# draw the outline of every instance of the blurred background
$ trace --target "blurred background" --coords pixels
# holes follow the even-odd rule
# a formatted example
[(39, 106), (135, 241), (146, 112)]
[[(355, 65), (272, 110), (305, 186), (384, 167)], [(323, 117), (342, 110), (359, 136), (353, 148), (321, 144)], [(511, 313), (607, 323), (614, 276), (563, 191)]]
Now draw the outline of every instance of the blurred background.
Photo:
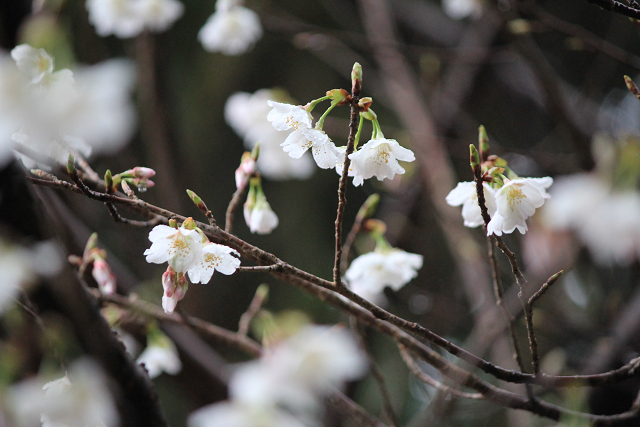
[[(225, 104), (232, 94), (269, 88), (302, 105), (334, 88), (350, 89), (350, 69), (357, 60), (363, 67), (363, 96), (371, 96), (384, 133), (416, 153), (416, 162), (404, 165), (406, 173), (390, 181), (367, 180), (362, 187), (348, 186), (345, 230), (350, 228), (360, 205), (374, 192), (383, 197), (375, 217), (387, 223), (387, 238), (395, 247), (425, 256), (419, 276), (398, 292), (386, 292), (388, 311), (420, 324), (503, 367), (516, 369), (492, 292), (485, 238), (481, 229), (464, 229), (459, 209), (445, 205), (444, 198), (457, 182), (473, 180), (468, 165), (468, 145), (477, 141), (478, 125), (486, 126), (493, 153), (507, 160), (516, 174), (534, 177), (551, 176), (568, 189), (567, 177), (588, 176), (600, 181), (606, 194), (595, 197), (589, 187), (572, 187), (561, 194), (568, 207), (549, 204), (529, 220), (529, 233), (508, 235), (505, 239), (523, 265), (533, 293), (549, 276), (563, 268), (565, 275), (539, 302), (534, 313), (544, 372), (551, 374), (597, 373), (613, 369), (639, 355), (640, 295), (638, 284), (640, 245), (640, 205), (637, 186), (640, 173), (640, 102), (627, 92), (623, 76), (636, 77), (640, 68), (640, 31), (636, 22), (581, 0), (472, 2), (462, 8), (428, 0), (294, 1), (247, 0), (244, 5), (259, 14), (265, 34), (249, 52), (234, 57), (204, 50), (197, 34), (215, 9), (215, 1), (184, 0), (184, 14), (165, 32), (124, 39), (97, 35), (82, 0), (13, 0), (0, 3), (0, 44), (6, 53), (21, 42), (44, 48), (55, 58), (57, 69), (96, 64), (112, 58), (129, 58), (136, 66), (135, 104), (137, 128), (124, 148), (113, 154), (98, 154), (88, 159), (98, 174), (144, 166), (156, 169), (155, 186), (141, 195), (146, 201), (204, 221), (184, 190), (195, 190), (221, 223), (235, 187), (234, 174), (243, 152), (255, 142), (238, 134), (225, 118)], [(43, 226), (60, 238), (69, 254), (80, 255), (91, 232), (97, 232), (122, 291), (160, 305), (162, 266), (146, 263), (142, 253), (149, 247), (148, 230), (115, 223), (103, 205), (81, 196), (40, 189), (26, 191), (17, 162), (3, 170), (2, 218), (6, 237), (23, 244), (39, 238), (34, 221), (44, 212), (56, 221)], [(332, 271), (338, 174), (312, 166), (302, 178), (263, 177), (264, 192), (281, 223), (270, 235), (251, 235), (239, 211), (233, 232), (249, 242), (310, 273), (329, 279)], [(554, 422), (480, 401), (455, 400), (418, 381), (409, 373), (391, 339), (369, 331), (366, 339), (385, 376), (399, 426), (548, 426)], [(265, 308), (275, 313), (300, 309), (315, 323), (349, 322), (343, 315), (311, 296), (265, 275), (216, 275), (208, 285), (192, 285), (181, 304), (187, 312), (233, 331), (261, 282), (271, 287)], [(171, 426), (183, 426), (189, 412), (224, 397), (226, 364), (246, 360), (245, 354), (185, 333), (183, 328), (163, 325), (179, 349), (184, 368), (177, 376), (163, 375), (154, 381)], [(8, 348), (21, 361), (0, 368), (4, 385), (28, 376), (44, 363), (54, 364), (54, 356), (39, 342), (27, 315), (17, 307), (3, 317), (0, 365), (6, 364)], [(545, 400), (574, 409), (609, 415), (629, 409), (639, 384), (629, 381), (608, 388), (541, 392)], [(347, 394), (373, 414), (381, 415), (380, 393), (370, 375), (347, 389)], [(45, 316), (47, 330), (65, 344), (56, 349), (67, 358), (82, 352), (59, 318)], [(349, 111), (344, 107), (333, 110), (324, 128), (338, 146), (347, 143)], [(507, 262), (498, 257), (512, 312), (519, 310)], [(354, 256), (373, 250), (374, 242), (363, 235), (356, 242)], [(520, 319), (521, 342), (526, 342), (524, 323)], [(328, 425), (341, 425), (341, 421), (328, 415)], [(560, 425), (588, 425), (564, 419)]]

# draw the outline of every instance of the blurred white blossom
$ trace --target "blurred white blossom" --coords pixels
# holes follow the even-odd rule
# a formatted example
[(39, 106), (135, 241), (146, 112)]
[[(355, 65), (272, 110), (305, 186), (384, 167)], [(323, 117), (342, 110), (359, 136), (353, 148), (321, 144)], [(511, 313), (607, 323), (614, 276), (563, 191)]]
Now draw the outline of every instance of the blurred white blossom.
[(262, 36), (263, 32), (259, 17), (255, 12), (242, 6), (241, 0), (218, 0), (216, 3), (216, 11), (209, 18), (198, 34), (198, 38), (206, 51), (213, 52), (220, 52), (226, 55), (239, 55), (244, 53), (251, 49)]
[(421, 255), (409, 253), (396, 248), (386, 249), (382, 248), (362, 255), (353, 260), (345, 274), (350, 290), (366, 299), (374, 302), (379, 301), (385, 287), (388, 286), (397, 291), (418, 275), (417, 271), (423, 266), (423, 259)]
[(266, 406), (247, 405), (240, 402), (232, 401), (226, 401), (204, 407), (196, 411), (189, 416), (188, 423), (188, 427), (306, 427), (307, 425), (291, 415), (276, 407)]
[(32, 426), (41, 421), (43, 426), (50, 427), (81, 426), (99, 426), (114, 427), (119, 425), (118, 413), (115, 406), (113, 398), (107, 387), (107, 380), (102, 370), (94, 361), (87, 359), (80, 359), (71, 364), (67, 375), (57, 380), (46, 383), (40, 378), (24, 381), (14, 386), (9, 390), (8, 399), (18, 425), (23, 426)]
[(179, 0), (87, 0), (86, 5), (89, 15), (89, 21), (95, 26), (97, 34), (101, 36), (115, 35), (120, 38), (128, 38), (137, 36), (145, 29), (154, 32), (162, 32), (168, 29), (175, 21), (181, 17), (184, 11), (184, 6)]
[(270, 179), (280, 180), (287, 179), (305, 179), (311, 176), (315, 169), (313, 162), (307, 153), (300, 159), (294, 159), (282, 150), (281, 144), (283, 140), (291, 130), (287, 130), (282, 133), (275, 129), (267, 119), (271, 108), (266, 102), (273, 99), (281, 99), (285, 97), (280, 90), (262, 89), (254, 93), (238, 92), (229, 97), (225, 106), (225, 119), (238, 135), (242, 137), (247, 149), (253, 149), (256, 143), (260, 142), (260, 154), (257, 161), (257, 166), (262, 175)]
[(469, 17), (473, 19), (477, 19), (481, 17), (482, 13), (482, 0), (442, 0), (442, 6), (444, 11), (450, 18), (458, 20)]
[(164, 372), (174, 376), (182, 370), (182, 365), (175, 344), (165, 335), (159, 331), (155, 331), (149, 338), (149, 344), (139, 356), (136, 362), (139, 364), (144, 364), (150, 378), (155, 378)]

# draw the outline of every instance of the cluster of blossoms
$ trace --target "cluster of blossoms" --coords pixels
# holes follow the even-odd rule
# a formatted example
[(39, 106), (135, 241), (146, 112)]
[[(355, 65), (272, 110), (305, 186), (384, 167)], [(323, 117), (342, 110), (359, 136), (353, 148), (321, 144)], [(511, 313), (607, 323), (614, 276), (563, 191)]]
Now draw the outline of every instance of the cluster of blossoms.
[(210, 280), (215, 270), (227, 275), (233, 274), (240, 264), (240, 260), (234, 256), (239, 256), (238, 252), (230, 247), (210, 242), (202, 231), (197, 227), (195, 221), (189, 217), (179, 228), (174, 220), (170, 222), (172, 226), (160, 225), (153, 228), (149, 235), (149, 239), (152, 243), (151, 247), (144, 252), (147, 262), (159, 264), (168, 262), (169, 266), (162, 277), (162, 283), (164, 290), (162, 305), (165, 312), (172, 313), (178, 303), (186, 294), (189, 282), (207, 284)]
[(118, 413), (113, 397), (108, 388), (107, 379), (99, 366), (93, 361), (89, 359), (80, 359), (71, 364), (66, 375), (54, 381), (46, 383), (39, 378), (24, 381), (12, 387), (9, 392), (8, 400), (18, 426), (32, 426), (40, 424), (44, 427), (77, 426), (93, 426), (118, 427), (119, 423)]
[(336, 387), (341, 387), (344, 382), (355, 380), (364, 374), (367, 368), (366, 359), (354, 338), (344, 329), (313, 325), (304, 327), (294, 335), (267, 348), (264, 355), (258, 360), (241, 365), (235, 372), (229, 383), (230, 401), (218, 403), (202, 408), (191, 415), (187, 422), (190, 427), (210, 427), (214, 426), (227, 427), (300, 427), (316, 423), (315, 418), (321, 406), (322, 398), (326, 396)]
[(130, 94), (134, 79), (133, 65), (124, 60), (113, 60), (90, 67), (80, 68), (73, 72), (68, 69), (54, 71), (54, 60), (46, 51), (24, 44), (12, 49), (11, 56), (14, 61), (0, 54), (0, 163), (9, 159), (10, 148), (25, 146), (29, 149), (64, 164), (71, 148), (87, 156), (92, 152), (113, 153), (128, 141), (135, 127), (135, 116)]
[[(335, 89), (327, 92), (326, 96), (313, 101), (304, 106), (297, 106), (269, 100), (268, 105), (272, 108), (267, 117), (277, 131), (292, 131), (281, 145), (292, 158), (301, 158), (309, 149), (317, 165), (323, 169), (335, 168), (339, 175), (342, 175), (346, 147), (337, 147), (323, 130), (324, 121), (330, 111), (337, 106), (347, 104), (351, 98), (345, 90)], [(402, 147), (396, 140), (384, 138), (380, 125), (374, 112), (370, 108), (372, 98), (364, 98), (359, 101), (361, 119), (354, 145), (354, 152), (349, 154), (350, 164), (348, 176), (353, 177), (354, 186), (362, 185), (364, 179), (375, 177), (380, 181), (386, 178), (393, 179), (396, 174), (404, 174), (405, 170), (398, 164), (398, 160), (410, 162), (416, 159), (411, 150)], [(358, 149), (358, 143), (364, 119), (372, 121), (373, 127), (372, 139)], [(313, 126), (311, 112), (323, 100), (332, 100), (331, 105)], [(357, 63), (353, 70), (360, 69)]]
[[(315, 169), (314, 163), (309, 154), (304, 155), (299, 159), (294, 159), (284, 152), (280, 146), (283, 134), (276, 130), (267, 119), (268, 114), (271, 109), (266, 102), (272, 100), (284, 102), (289, 101), (289, 97), (281, 90), (267, 89), (261, 89), (252, 94), (244, 92), (238, 92), (229, 97), (226, 103), (224, 113), (226, 121), (243, 140), (246, 148), (252, 150), (259, 142), (260, 146), (260, 155), (257, 161), (257, 166), (262, 174), (267, 178), (274, 180), (297, 179), (304, 179), (309, 178)], [(284, 132), (290, 133), (292, 129)]]
[(198, 34), (198, 38), (206, 51), (213, 52), (219, 52), (230, 56), (243, 54), (252, 48), (255, 44), (262, 36), (263, 32), (259, 17), (255, 12), (242, 6), (242, 0), (218, 0), (216, 3), (216, 11), (209, 18)]
[(554, 197), (543, 213), (544, 223), (553, 230), (573, 230), (578, 238), (589, 250), (596, 262), (605, 265), (617, 264), (627, 265), (640, 258), (640, 192), (637, 188), (640, 172), (640, 162), (637, 154), (640, 147), (640, 138), (628, 135), (616, 141), (601, 136), (596, 139), (599, 149), (594, 151), (597, 160), (596, 171), (560, 177), (552, 192)]
[(376, 240), (376, 247), (374, 251), (358, 256), (351, 264), (345, 274), (345, 278), (350, 289), (355, 293), (376, 304), (383, 304), (385, 300), (383, 292), (385, 287), (389, 286), (392, 290), (397, 291), (417, 276), (417, 272), (423, 265), (423, 257), (417, 254), (409, 253), (392, 247), (384, 237), (385, 226), (381, 221), (369, 220), (365, 224), (365, 229), (370, 230), (370, 235)]
[[(539, 178), (520, 178), (509, 169), (505, 160), (493, 155), (489, 155), (489, 145), (484, 127), (480, 126), (480, 155), (473, 145), (471, 146), (472, 168), (483, 180), (483, 189), (486, 208), (491, 219), (487, 226), (487, 236), (509, 234), (517, 229), (523, 235), (528, 229), (526, 220), (534, 214), (536, 209), (540, 208), (550, 197), (546, 190), (552, 185), (553, 179), (549, 177)], [(463, 206), (462, 213), (465, 226), (473, 228), (484, 224), (478, 200), (476, 182), (461, 182), (446, 196), (446, 202), (452, 206)], [(508, 169), (509, 179), (502, 174)]]
[(89, 21), (95, 26), (97, 34), (101, 36), (115, 35), (120, 38), (128, 38), (137, 36), (145, 30), (153, 32), (163, 32), (172, 26), (175, 21), (181, 17), (184, 12), (184, 6), (179, 0), (86, 0), (86, 6), (89, 16)]

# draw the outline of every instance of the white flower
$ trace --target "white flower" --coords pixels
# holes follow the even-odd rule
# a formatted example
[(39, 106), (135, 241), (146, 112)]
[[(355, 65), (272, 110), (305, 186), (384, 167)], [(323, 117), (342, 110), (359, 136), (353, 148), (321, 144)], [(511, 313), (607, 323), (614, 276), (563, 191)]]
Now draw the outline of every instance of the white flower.
[(134, 4), (135, 11), (142, 19), (145, 28), (153, 32), (162, 32), (167, 30), (178, 19), (184, 14), (184, 6), (179, 0), (136, 0)]
[(240, 265), (241, 261), (232, 255), (240, 256), (237, 251), (227, 246), (213, 243), (207, 243), (202, 249), (199, 261), (188, 271), (188, 275), (192, 283), (200, 283), (205, 284), (209, 282), (214, 272), (218, 271), (223, 274), (228, 275), (233, 274)]
[(314, 159), (319, 167), (326, 169), (335, 167), (339, 160), (339, 153), (334, 144), (329, 138), (324, 131), (315, 129), (304, 128), (295, 130), (291, 133), (281, 145), (291, 158), (300, 158), (309, 149), (311, 149)]
[(198, 39), (206, 50), (210, 52), (220, 52), (226, 55), (239, 55), (244, 53), (251, 49), (262, 36), (263, 32), (259, 17), (254, 11), (238, 5), (239, 2), (235, 1), (218, 0), (216, 4), (216, 12), (211, 15), (198, 34)]
[(270, 206), (266, 199), (265, 193), (259, 192), (253, 205), (248, 201), (244, 207), (244, 215), (246, 223), (252, 233), (265, 234), (271, 233), (278, 225), (279, 221), (277, 216)]
[(307, 425), (286, 412), (277, 408), (269, 406), (263, 406), (247, 405), (234, 401), (227, 401), (206, 406), (196, 411), (189, 416), (187, 423), (188, 427), (304, 427)]
[(32, 426), (41, 420), (43, 426), (49, 427), (72, 426), (101, 426), (114, 427), (118, 425), (118, 413), (106, 383), (106, 378), (100, 367), (93, 361), (86, 359), (76, 361), (70, 366), (68, 375), (57, 380), (44, 384), (41, 379), (34, 379), (25, 381), (14, 386), (10, 389), (9, 396), (10, 407), (15, 414), (19, 425), (24, 426)]
[(182, 226), (177, 229), (164, 225), (158, 225), (153, 228), (149, 234), (149, 239), (152, 243), (152, 246), (144, 252), (147, 262), (159, 264), (166, 262), (178, 273), (182, 273), (186, 272), (194, 266), (199, 259), (202, 249), (202, 239), (199, 233), (195, 230), (189, 230)]
[(388, 250), (375, 251), (357, 257), (351, 264), (345, 275), (351, 290), (365, 298), (373, 298), (382, 293), (386, 285), (397, 291), (418, 275), (417, 270), (423, 266), (423, 259), (421, 255), (409, 253), (395, 248)]
[(552, 178), (547, 177), (543, 178), (519, 178), (512, 180), (506, 180), (503, 186), (496, 191), (495, 195), (497, 210), (488, 225), (487, 230), (488, 237), (493, 234), (500, 236), (504, 233), (508, 234), (513, 232), (517, 228), (523, 235), (527, 230), (526, 219), (535, 214), (535, 209), (540, 208), (549, 197), (546, 190), (553, 182)]
[(35, 84), (39, 83), (47, 76), (53, 74), (54, 68), (54, 59), (43, 49), (36, 49), (26, 44), (22, 44), (14, 48), (11, 53), (12, 58), (14, 59), (19, 70), (31, 78), (31, 83)]
[[(446, 202), (451, 206), (458, 206), (463, 205), (462, 214), (464, 221), (464, 226), (474, 228), (485, 224), (484, 223), (478, 202), (475, 182), (461, 182), (446, 196)], [(494, 195), (495, 191), (489, 184), (483, 183), (486, 205), (489, 215), (493, 216), (496, 210), (496, 204)]]
[(450, 18), (458, 20), (470, 17), (473, 19), (477, 19), (481, 17), (482, 13), (482, 2), (479, 0), (443, 0), (442, 4), (444, 11)]
[(414, 161), (415, 157), (412, 151), (403, 147), (395, 140), (382, 138), (370, 140), (357, 151), (349, 155), (354, 169), (354, 185), (356, 185), (356, 178), (364, 180), (376, 176), (381, 181), (386, 178), (392, 179), (397, 174), (404, 174), (405, 170), (398, 164), (398, 160), (405, 161)]
[[(357, 187), (363, 184), (364, 180), (362, 176), (356, 168), (358, 166), (351, 161), (348, 171), (348, 176), (353, 178), (353, 185)], [(338, 155), (339, 160), (335, 167), (336, 172), (341, 177), (343, 172), (344, 166), (344, 162), (346, 151), (347, 146), (336, 147)]]
[(127, 38), (134, 37), (140, 34), (144, 28), (144, 18), (136, 11), (136, 0), (87, 0), (86, 5), (89, 16), (89, 21), (95, 26), (97, 34), (104, 37), (112, 34), (120, 38)]
[(281, 103), (269, 100), (266, 104), (273, 109), (268, 114), (267, 119), (273, 126), (276, 130), (283, 131), (293, 128), (295, 130), (311, 129), (312, 117), (310, 113), (302, 107), (289, 104)]
[[(276, 130), (267, 119), (268, 114), (271, 109), (267, 103), (268, 100), (285, 98), (280, 90), (262, 89), (253, 94), (238, 92), (229, 97), (225, 106), (225, 119), (238, 135), (243, 138), (246, 149), (251, 150), (259, 141), (260, 145), (260, 155), (257, 161), (257, 166), (263, 176), (267, 178), (276, 180), (291, 179), (305, 179), (311, 176), (315, 169), (314, 164), (309, 155), (305, 155), (300, 159), (293, 159), (279, 147), (283, 139), (283, 134)], [(292, 130), (284, 131), (285, 138)]]
[(139, 364), (144, 364), (150, 378), (155, 378), (163, 372), (165, 372), (171, 375), (176, 375), (181, 371), (182, 365), (176, 347), (169, 339), (163, 341), (163, 346), (157, 345), (148, 345), (135, 362)]

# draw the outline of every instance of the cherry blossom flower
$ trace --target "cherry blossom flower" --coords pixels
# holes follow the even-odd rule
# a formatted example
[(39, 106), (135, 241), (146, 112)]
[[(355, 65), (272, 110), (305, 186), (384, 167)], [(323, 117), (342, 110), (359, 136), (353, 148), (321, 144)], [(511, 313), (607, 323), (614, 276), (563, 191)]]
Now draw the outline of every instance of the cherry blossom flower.
[(149, 234), (149, 240), (152, 242), (152, 246), (144, 252), (147, 262), (159, 264), (166, 262), (178, 273), (182, 273), (186, 272), (194, 266), (199, 259), (202, 249), (202, 238), (198, 231), (185, 228), (184, 224), (180, 228), (176, 229), (165, 225), (158, 225), (153, 228)]
[(246, 149), (251, 150), (259, 141), (260, 145), (260, 155), (257, 161), (257, 166), (263, 176), (272, 180), (295, 179), (305, 179), (311, 176), (315, 169), (311, 156), (307, 154), (298, 159), (294, 159), (282, 150), (281, 144), (284, 137), (291, 133), (292, 129), (281, 132), (275, 129), (267, 119), (268, 114), (271, 108), (266, 101), (276, 99), (284, 101), (286, 97), (281, 90), (261, 89), (252, 94), (244, 92), (238, 92), (229, 97), (225, 106), (225, 119), (238, 135), (243, 138)]
[(243, 54), (252, 48), (255, 44), (262, 36), (263, 32), (259, 17), (255, 12), (240, 5), (242, 1), (236, 0), (218, 0), (216, 4), (216, 12), (211, 15), (198, 34), (198, 38), (206, 51), (213, 52), (219, 52), (231, 56)]
[(128, 38), (137, 36), (142, 32), (145, 23), (143, 17), (136, 9), (136, 0), (87, 0), (86, 5), (89, 16), (89, 21), (95, 26), (97, 34), (104, 37), (112, 34), (120, 38)]
[(442, 5), (444, 11), (450, 18), (458, 20), (470, 17), (473, 19), (477, 19), (481, 17), (482, 13), (482, 0), (443, 0)]
[(206, 243), (202, 249), (199, 260), (188, 272), (188, 276), (192, 283), (200, 283), (205, 284), (209, 282), (214, 272), (218, 271), (223, 274), (230, 275), (234, 273), (241, 263), (239, 259), (232, 255), (239, 256), (237, 251), (227, 246), (214, 243)]
[[(472, 228), (484, 225), (484, 222), (478, 202), (475, 182), (461, 182), (446, 196), (446, 202), (451, 206), (463, 206), (462, 210), (462, 214), (465, 226)], [(493, 216), (496, 210), (495, 191), (489, 184), (485, 183), (483, 185), (486, 205), (489, 215)]]
[(189, 283), (184, 273), (177, 273), (170, 265), (162, 276), (162, 283), (164, 292), (162, 299), (162, 306), (165, 312), (169, 314), (173, 313), (178, 302), (183, 299), (187, 292)]
[(554, 182), (551, 177), (544, 178), (519, 178), (512, 180), (506, 179), (504, 184), (500, 189), (496, 190), (495, 196), (496, 202), (496, 212), (489, 223), (487, 229), (487, 235), (494, 235), (500, 236), (504, 233), (510, 234), (517, 228), (522, 235), (528, 230), (526, 219), (533, 215), (536, 209), (541, 207), (549, 196), (545, 190)]
[(334, 144), (323, 130), (305, 128), (294, 130), (281, 145), (286, 153), (291, 157), (296, 159), (302, 157), (305, 152), (310, 149), (318, 166), (323, 169), (334, 168), (339, 161), (339, 153)]
[(265, 234), (271, 233), (278, 225), (279, 221), (277, 216), (270, 206), (262, 190), (261, 185), (259, 185), (257, 191), (253, 185), (252, 185), (246, 202), (245, 202), (243, 211), (246, 223), (252, 233)]
[(139, 364), (144, 364), (146, 370), (150, 378), (155, 378), (164, 372), (174, 376), (182, 370), (182, 365), (175, 344), (165, 335), (159, 331), (155, 331), (149, 339), (150, 343), (135, 361)]
[(307, 425), (286, 412), (275, 407), (269, 406), (261, 406), (249, 405), (234, 401), (226, 401), (203, 407), (190, 415), (187, 423), (189, 427), (304, 427)]
[(257, 171), (255, 158), (254, 160), (251, 152), (245, 152), (242, 157), (240, 166), (236, 169), (235, 174), (236, 185), (237, 189), (241, 189), (245, 187), (248, 183), (251, 176)]
[(412, 151), (403, 147), (395, 140), (381, 137), (370, 140), (355, 152), (349, 155), (355, 171), (354, 185), (361, 180), (368, 179), (374, 176), (381, 181), (386, 178), (392, 179), (397, 174), (404, 174), (405, 170), (398, 164), (398, 160), (410, 162), (416, 160)]
[[(357, 165), (350, 161), (350, 165), (348, 171), (348, 176), (353, 178), (353, 185), (357, 187), (363, 184), (364, 180), (362, 174), (359, 173), (357, 169)], [(346, 152), (346, 145), (341, 147), (336, 147), (338, 154), (339, 160), (335, 167), (336, 172), (341, 177), (343, 172), (344, 166), (344, 160)]]
[(390, 249), (378, 249), (373, 252), (367, 253), (356, 258), (345, 273), (345, 277), (351, 290), (367, 299), (375, 300), (380, 296), (387, 285), (397, 291), (418, 275), (417, 271), (423, 266), (423, 259), (421, 255), (409, 253), (395, 248)]
[(8, 396), (11, 408), (19, 425), (24, 426), (32, 426), (42, 422), (43, 427), (66, 426), (99, 426), (114, 427), (119, 425), (118, 414), (113, 398), (108, 389), (105, 376), (98, 364), (89, 359), (80, 359), (71, 364), (67, 375), (57, 380), (46, 383), (39, 378), (21, 382), (10, 389)]
[(266, 104), (273, 109), (268, 114), (267, 119), (273, 126), (276, 130), (283, 131), (293, 128), (295, 130), (311, 129), (312, 117), (310, 113), (302, 107), (289, 104), (281, 103), (269, 100)]
[(145, 28), (152, 32), (163, 32), (170, 28), (176, 20), (180, 18), (184, 12), (184, 6), (179, 0), (135, 0), (134, 6), (136, 14), (140, 16), (144, 24)]
[(116, 292), (116, 279), (105, 259), (97, 256), (93, 263), (92, 271), (92, 275), (99, 287), (100, 292), (104, 294), (112, 294)]

